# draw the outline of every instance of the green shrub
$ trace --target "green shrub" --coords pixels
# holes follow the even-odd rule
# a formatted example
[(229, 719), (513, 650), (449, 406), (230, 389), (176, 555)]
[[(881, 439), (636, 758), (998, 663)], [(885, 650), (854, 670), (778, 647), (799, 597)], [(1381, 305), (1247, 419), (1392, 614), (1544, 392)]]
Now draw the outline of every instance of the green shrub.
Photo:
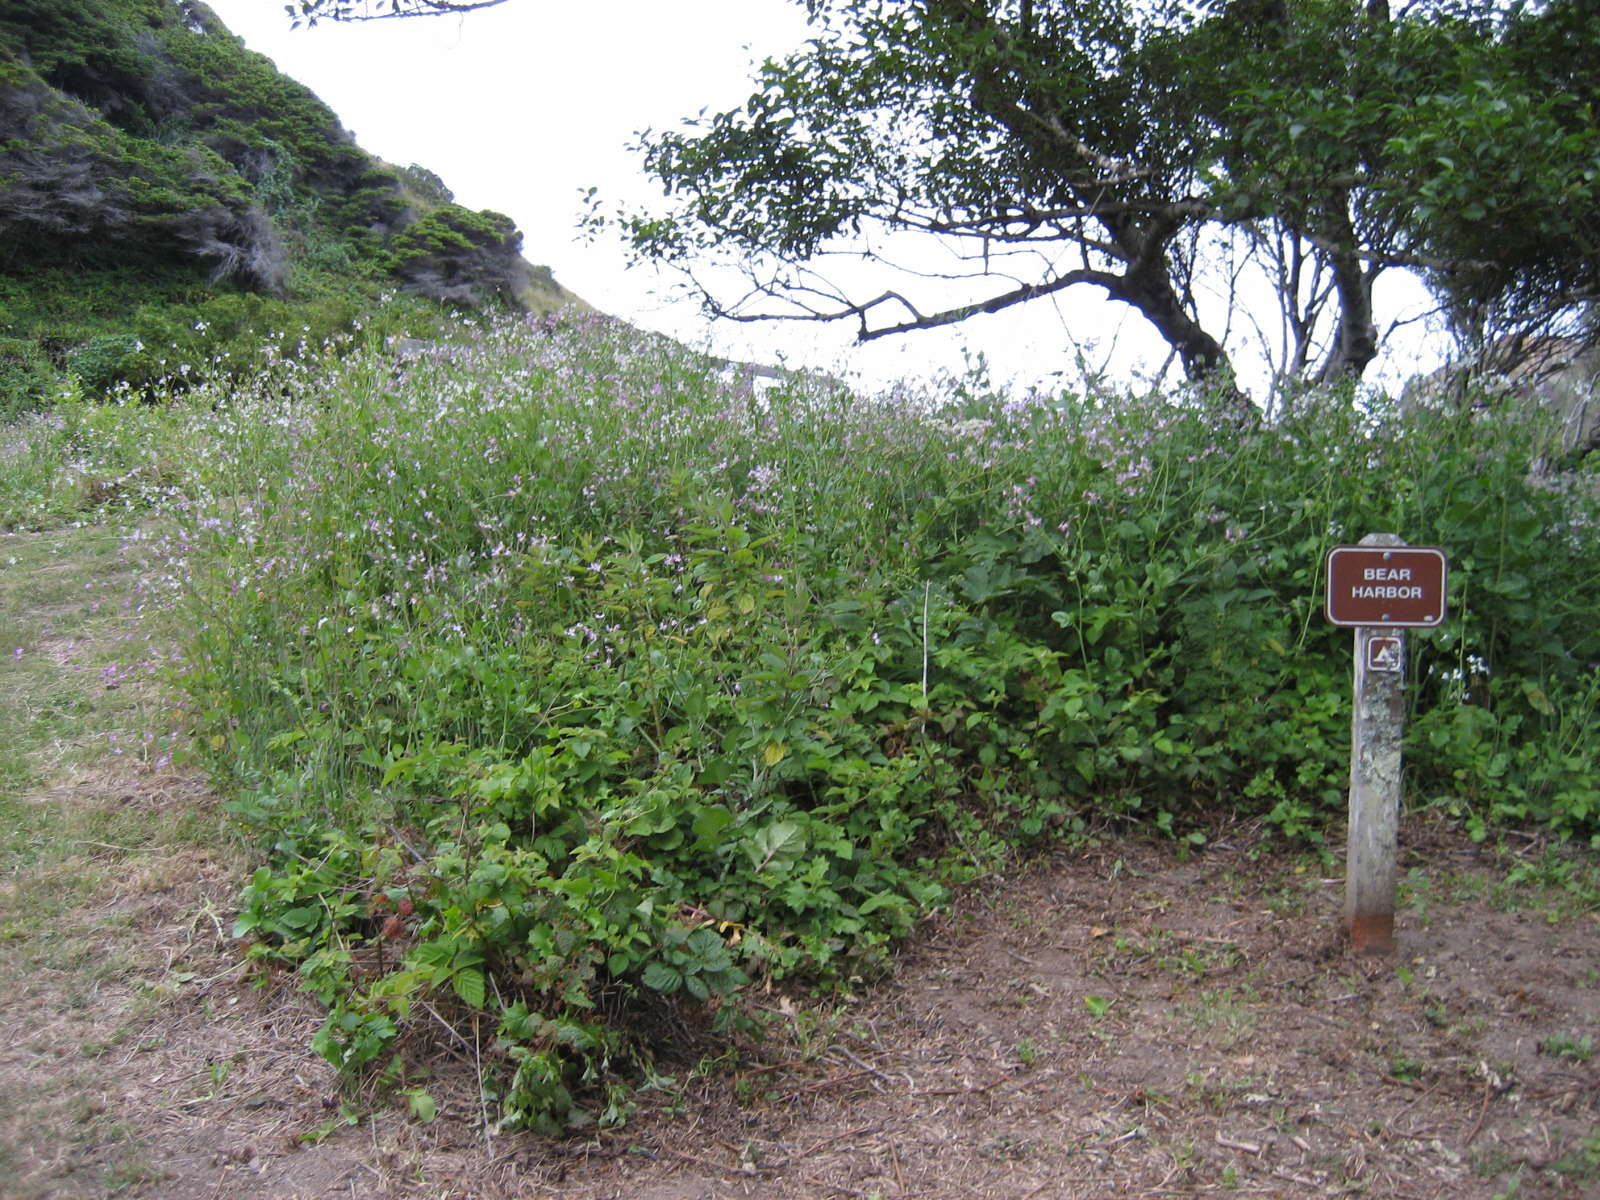
[(522, 236), (509, 217), (490, 211), (475, 212), (454, 204), (447, 204), (424, 214), (393, 237), (390, 249), (391, 269), (413, 292), (436, 299), (473, 306), (514, 301), (527, 284), (527, 267), (521, 257)]
[(497, 1027), (502, 1118), (548, 1130), (616, 1109), (605, 1085), (644, 1044), (624, 1011), (692, 1002), (723, 1030), (739, 1028), (748, 981), (848, 983), (883, 968), (889, 947), (962, 881), (1033, 844), (1113, 822), (1201, 841), (1214, 819), (1253, 812), (1281, 836), (1316, 840), (1342, 817), (1348, 759), (1350, 634), (1324, 624), (1319, 582), (1327, 548), (1384, 529), (1447, 549), (1455, 566), (1449, 623), (1410, 638), (1408, 780), (1414, 800), (1453, 806), (1469, 821), (1538, 823), (1578, 837), (1596, 834), (1597, 521), (1593, 506), (1528, 482), (1530, 433), (1503, 419), (1449, 422), (1335, 392), (1290, 422), (1225, 435), (1203, 397), (1069, 395), (1014, 401), (971, 387), (867, 401), (796, 381), (759, 394), (700, 359), (611, 323), (485, 326), (400, 365), (385, 351), (301, 364), (173, 405), (191, 413), (164, 584), (185, 635), (180, 687), (198, 746), (269, 855), (247, 891), (239, 928), (257, 958), (293, 963), (331, 1011), (317, 1048), (351, 1073), (385, 1062), (424, 1002), (486, 1013)]
[(12, 421), (21, 415), (44, 407), (51, 396), (56, 383), (56, 373), (35, 341), (15, 338), (0, 338), (0, 426)]
[(76, 375), (81, 386), (90, 393), (102, 393), (110, 390), (115, 384), (149, 375), (143, 359), (144, 343), (138, 336), (130, 334), (115, 334), (91, 338), (70, 352), (67, 360), (69, 369)]

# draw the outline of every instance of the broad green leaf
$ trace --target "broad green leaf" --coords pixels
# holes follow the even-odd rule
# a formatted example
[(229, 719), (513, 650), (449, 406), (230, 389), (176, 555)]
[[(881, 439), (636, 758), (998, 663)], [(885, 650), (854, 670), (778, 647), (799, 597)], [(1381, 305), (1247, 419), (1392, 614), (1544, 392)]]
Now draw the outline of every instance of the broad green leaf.
[(648, 987), (666, 994), (675, 994), (683, 984), (683, 975), (677, 969), (658, 961), (648, 964), (642, 975), (642, 981)]
[(756, 834), (746, 846), (746, 851), (758, 871), (776, 862), (786, 864), (798, 857), (805, 850), (806, 840), (804, 829), (795, 822), (780, 821), (766, 827)]
[(299, 906), (288, 910), (281, 914), (279, 919), (281, 923), (293, 929), (304, 930), (310, 930), (318, 924), (324, 914), (324, 910), (318, 906)]
[(429, 1124), (437, 1118), (437, 1105), (431, 1096), (424, 1090), (419, 1088), (408, 1092), (408, 1106), (411, 1116), (423, 1124)]
[(721, 834), (734, 822), (734, 816), (730, 810), (720, 805), (711, 805), (701, 809), (696, 816), (692, 828), (693, 836), (698, 844), (705, 845), (718, 841)]
[(482, 1008), (486, 1000), (486, 981), (483, 972), (476, 968), (467, 968), (456, 972), (451, 979), (453, 989), (462, 1002), (473, 1008)]

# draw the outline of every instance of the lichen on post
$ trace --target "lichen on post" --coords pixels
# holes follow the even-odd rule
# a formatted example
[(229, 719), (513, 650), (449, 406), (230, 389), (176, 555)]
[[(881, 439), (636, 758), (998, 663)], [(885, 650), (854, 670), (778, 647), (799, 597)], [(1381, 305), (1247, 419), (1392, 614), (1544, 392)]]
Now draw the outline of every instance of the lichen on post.
[[(1404, 709), (1404, 629), (1361, 625), (1354, 634), (1355, 662), (1345, 917), (1352, 944), (1358, 952), (1384, 954), (1393, 952)], [(1359, 543), (1364, 546), (1401, 546), (1406, 544), (1395, 534), (1370, 534)]]

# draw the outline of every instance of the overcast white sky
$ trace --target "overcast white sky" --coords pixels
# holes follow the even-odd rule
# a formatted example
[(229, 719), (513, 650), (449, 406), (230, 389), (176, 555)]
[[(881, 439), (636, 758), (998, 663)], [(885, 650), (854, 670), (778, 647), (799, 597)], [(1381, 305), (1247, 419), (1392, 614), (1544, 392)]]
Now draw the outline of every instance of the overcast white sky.
[(583, 6), (551, 0), (521, 0), (457, 17), (378, 21), (292, 30), (282, 0), (207, 0), (228, 27), (327, 102), (365, 149), (397, 165), (420, 164), (439, 174), (464, 205), (509, 213), (524, 232), (527, 258), (551, 266), (558, 280), (603, 310), (727, 355), (860, 374), (874, 382), (961, 369), (964, 351), (985, 353), (998, 379), (1030, 383), (1060, 372), (1075, 380), (1073, 342), (1089, 351), (1092, 366), (1108, 359), (1117, 372), (1158, 367), (1166, 350), (1131, 311), (1107, 303), (1097, 289), (1080, 289), (941, 331), (913, 333), (852, 351), (850, 331), (841, 326), (756, 326), (708, 321), (667, 275), (629, 265), (618, 243), (584, 241), (577, 232), (582, 188), (597, 187), (608, 208), (617, 202), (647, 202), (658, 194), (644, 177), (639, 156), (628, 149), (639, 130), (668, 128), (701, 110), (734, 107), (749, 94), (754, 63), (796, 48), (807, 38), (802, 6), (790, 0), (610, 0)]
[(802, 7), (791, 0), (615, 0), (583, 6), (549, 0), (520, 0), (458, 17), (382, 21), (291, 30), (283, 0), (208, 0), (229, 28), (328, 103), (365, 149), (398, 165), (418, 163), (439, 174), (464, 205), (507, 212), (524, 232), (527, 258), (551, 266), (560, 282), (605, 311), (727, 354), (836, 370), (853, 369), (877, 380), (962, 369), (963, 349), (987, 354), (999, 378), (1031, 381), (1072, 366), (1064, 318), (1096, 352), (1148, 339), (1137, 321), (1106, 305), (1094, 290), (967, 323), (961, 328), (889, 339), (852, 351), (850, 331), (841, 326), (755, 326), (707, 322), (695, 302), (676, 293), (671, 276), (628, 265), (619, 244), (583, 242), (576, 230), (583, 188), (597, 187), (606, 201), (647, 201), (656, 195), (629, 146), (642, 128), (669, 128), (702, 110), (734, 107), (749, 94), (754, 63), (800, 46), (807, 34)]

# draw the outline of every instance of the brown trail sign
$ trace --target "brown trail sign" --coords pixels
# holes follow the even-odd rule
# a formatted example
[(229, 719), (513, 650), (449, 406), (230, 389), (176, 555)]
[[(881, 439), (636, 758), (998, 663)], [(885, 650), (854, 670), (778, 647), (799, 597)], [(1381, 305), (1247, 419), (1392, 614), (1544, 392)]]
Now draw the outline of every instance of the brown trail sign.
[(1355, 627), (1355, 666), (1345, 920), (1354, 947), (1361, 952), (1386, 953), (1393, 951), (1404, 704), (1405, 627), (1437, 627), (1446, 615), (1448, 567), (1444, 551), (1430, 547), (1408, 547), (1394, 534), (1370, 534), (1357, 546), (1337, 546), (1327, 555), (1326, 614), (1331, 624)]
[(1326, 614), (1331, 623), (1341, 626), (1431, 627), (1441, 624), (1445, 615), (1448, 569), (1444, 551), (1431, 547), (1406, 547), (1396, 538), (1394, 544), (1367, 544), (1335, 547), (1328, 554)]

